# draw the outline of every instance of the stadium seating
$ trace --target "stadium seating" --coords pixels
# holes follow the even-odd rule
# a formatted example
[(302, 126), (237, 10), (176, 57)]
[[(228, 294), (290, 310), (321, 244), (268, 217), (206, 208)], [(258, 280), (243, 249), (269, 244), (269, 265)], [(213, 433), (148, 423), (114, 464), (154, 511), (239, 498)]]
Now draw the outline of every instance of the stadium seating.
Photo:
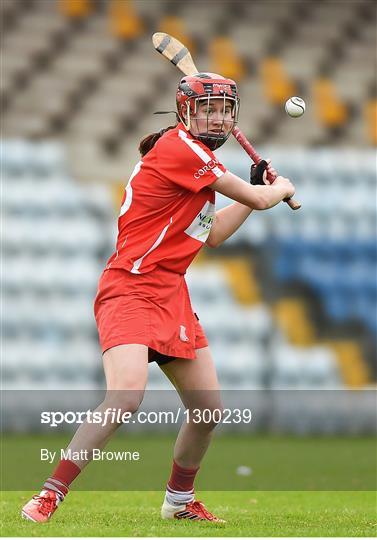
[(261, 65), (261, 76), (264, 89), (264, 93), (268, 100), (274, 105), (282, 105), (291, 96), (296, 94), (296, 88), (293, 82), (289, 78), (279, 58), (273, 57), (269, 57), (264, 59)]
[(196, 51), (196, 47), (195, 42), (190, 36), (185, 26), (185, 21), (180, 17), (174, 15), (168, 14), (163, 17), (158, 26), (158, 31), (166, 33), (173, 36), (181, 42), (189, 49), (191, 54), (195, 55)]
[[(257, 213), (249, 219), (228, 243), (233, 246), (248, 244), (256, 249), (266, 252), (266, 262), (283, 289), (303, 285), (315, 295), (323, 311), (323, 325), (334, 325), (360, 324), (374, 342), (377, 329), (377, 250), (375, 237), (376, 225), (376, 196), (375, 155), (373, 151), (322, 149), (311, 151), (296, 149), (289, 152), (275, 148), (265, 148), (262, 155), (270, 156), (277, 170), (292, 179), (297, 187), (297, 196), (303, 203), (303, 209), (295, 214), (284, 205), (279, 205), (270, 211)], [(242, 177), (247, 178), (249, 163), (237, 151), (225, 148), (219, 152), (224, 163)], [(294, 330), (302, 335), (296, 343), (305, 343), (305, 326), (303, 317), (298, 315)], [(230, 202), (220, 197), (219, 207)], [(371, 354), (369, 363), (373, 371), (374, 358)], [(283, 309), (284, 316), (288, 316), (289, 310)]]
[(138, 37), (143, 33), (144, 27), (142, 20), (138, 15), (132, 2), (128, 0), (111, 0), (109, 4), (110, 25), (112, 33), (117, 37), (128, 40), (129, 39), (133, 39)]
[(366, 128), (368, 139), (373, 146), (377, 146), (377, 99), (372, 98), (365, 104), (365, 108), (364, 112), (366, 120)]
[[(112, 215), (111, 198), (107, 191), (100, 187), (85, 190), (71, 179), (66, 168), (66, 161), (61, 146), (50, 142), (37, 144), (16, 140), (2, 142), (3, 205), (2, 250), (7, 262), (2, 275), (2, 285), (4, 289), (2, 318), (4, 383), (6, 388), (60, 388), (81, 383), (86, 388), (96, 387), (101, 365), (92, 305), (103, 262), (113, 241), (113, 232), (108, 220)], [(51, 370), (53, 364), (57, 369)]]
[(65, 16), (73, 18), (81, 18), (89, 15), (93, 6), (91, 0), (59, 0), (59, 8), (62, 14)]
[[(85, 180), (126, 179), (133, 168), (129, 161), (137, 158), (137, 141), (157, 124), (163, 127), (165, 118), (152, 119), (152, 112), (161, 108), (171, 111), (174, 107), (174, 88), (180, 75), (155, 55), (150, 43), (150, 33), (159, 30), (167, 30), (177, 34), (194, 52), (199, 69), (215, 69), (239, 81), (242, 100), (240, 124), (255, 142), (318, 145), (337, 139), (340, 144), (356, 147), (376, 144), (373, 105), (376, 97), (374, 77), (375, 41), (375, 15), (368, 0), (348, 1), (346, 8), (329, 0), (300, 2), (294, 0), (290, 11), (274, 3), (273, 11), (265, 2), (223, 2), (221, 10), (214, 11), (207, 3), (174, 3), (174, 10), (168, 2), (115, 1), (109, 2), (38, 0), (28, 3), (15, 1), (2, 4), (5, 33), (3, 46), (1, 87), (4, 136), (41, 138), (52, 135), (67, 140), (75, 175)], [(308, 106), (304, 117), (296, 121), (284, 115), (282, 105), (288, 95), (298, 92), (306, 99)], [(81, 150), (88, 153), (88, 159), (81, 159)], [(322, 96), (317, 108), (318, 93)]]
[(229, 37), (217, 36), (211, 42), (209, 47), (210, 61), (210, 71), (221, 74), (225, 77), (228, 77), (237, 81), (240, 82), (244, 79), (246, 70), (242, 59), (236, 50), (234, 43)]
[(314, 105), (317, 114), (318, 120), (330, 129), (335, 129), (340, 127), (346, 123), (348, 114), (346, 106), (339, 99), (336, 93), (336, 90), (331, 80), (324, 78), (319, 78), (314, 84), (313, 97), (314, 95)]

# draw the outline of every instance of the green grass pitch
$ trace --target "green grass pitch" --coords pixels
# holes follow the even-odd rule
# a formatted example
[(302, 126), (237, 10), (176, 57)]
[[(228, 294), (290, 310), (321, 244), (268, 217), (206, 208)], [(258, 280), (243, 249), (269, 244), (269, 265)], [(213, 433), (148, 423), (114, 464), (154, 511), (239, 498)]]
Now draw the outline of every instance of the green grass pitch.
[(362, 536), (374, 537), (376, 532), (375, 494), (370, 492), (233, 492), (202, 492), (197, 495), (205, 501), (208, 507), (226, 520), (226, 524), (197, 523), (181, 521), (164, 521), (159, 518), (159, 511), (163, 496), (163, 492), (72, 492), (49, 523), (40, 525), (22, 520), (20, 516), (20, 509), (31, 493), (26, 492), (2, 492), (1, 508), (3, 519), (2, 536), (94, 536), (109, 537), (114, 536), (145, 537), (194, 536), (236, 537), (247, 536)]
[[(4, 434), (1, 443), (2, 459), (1, 466), (2, 488), (1, 496), (2, 536), (39, 537), (69, 536), (136, 537), (174, 537), (187, 536), (201, 537), (296, 536), (345, 537), (349, 536), (372, 537), (376, 536), (375, 453), (376, 443), (374, 437), (356, 438), (305, 438), (238, 435), (215, 436), (197, 479), (197, 498), (204, 501), (209, 510), (226, 520), (226, 524), (160, 520), (160, 510), (164, 494), (161, 490), (165, 484), (171, 463), (171, 455), (175, 434), (123, 434), (108, 443), (107, 449), (128, 448), (139, 449), (144, 459), (139, 465), (127, 467), (126, 463), (92, 463), (76, 481), (70, 494), (49, 523), (40, 525), (23, 520), (20, 515), (21, 507), (39, 487), (41, 481), (49, 475), (52, 465), (40, 462), (39, 451), (41, 447), (57, 448), (65, 446), (70, 438), (69, 433), (51, 436)], [(244, 477), (235, 475), (236, 467), (242, 464), (253, 468), (252, 476)]]

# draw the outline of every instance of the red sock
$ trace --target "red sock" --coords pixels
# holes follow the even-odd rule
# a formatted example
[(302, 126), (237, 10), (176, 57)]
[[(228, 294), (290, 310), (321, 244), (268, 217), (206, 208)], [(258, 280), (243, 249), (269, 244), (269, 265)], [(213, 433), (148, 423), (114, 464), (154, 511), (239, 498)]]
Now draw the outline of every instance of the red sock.
[(172, 470), (170, 478), (167, 487), (174, 491), (182, 492), (186, 492), (193, 491), (194, 487), (194, 481), (199, 468), (184, 468), (179, 465), (173, 460)]
[(57, 492), (59, 496), (63, 499), (67, 494), (69, 490), (69, 486), (73, 481), (79, 474), (82, 470), (75, 463), (69, 460), (62, 459), (53, 473), (52, 476), (47, 479), (43, 486), (43, 489), (49, 489)]

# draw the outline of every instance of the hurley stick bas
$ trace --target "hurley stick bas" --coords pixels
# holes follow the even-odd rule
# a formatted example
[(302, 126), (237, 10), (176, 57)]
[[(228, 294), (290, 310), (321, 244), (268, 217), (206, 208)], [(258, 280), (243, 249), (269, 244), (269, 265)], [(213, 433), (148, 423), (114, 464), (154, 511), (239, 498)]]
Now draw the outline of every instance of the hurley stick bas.
[[(153, 34), (152, 41), (155, 49), (166, 58), (184, 74), (189, 76), (197, 74), (199, 71), (196, 66), (189, 51), (180, 41), (166, 33), (157, 32)], [(256, 164), (260, 162), (261, 158), (247, 138), (237, 126), (231, 131), (237, 141)], [(300, 209), (301, 204), (291, 198), (283, 200), (294, 210)], [(276, 176), (269, 173), (268, 178), (271, 183), (275, 180)]]

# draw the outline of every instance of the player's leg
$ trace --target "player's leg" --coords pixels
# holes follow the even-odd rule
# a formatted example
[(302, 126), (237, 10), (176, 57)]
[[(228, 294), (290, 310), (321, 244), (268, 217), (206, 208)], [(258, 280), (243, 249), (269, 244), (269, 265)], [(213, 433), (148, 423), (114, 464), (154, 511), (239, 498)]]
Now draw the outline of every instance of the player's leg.
[[(96, 408), (95, 412), (100, 412), (103, 418), (106, 410), (115, 408), (123, 413), (128, 412), (132, 413), (136, 412), (143, 398), (148, 372), (148, 347), (144, 345), (121, 345), (108, 350), (103, 354), (103, 360), (107, 391), (104, 401)], [(88, 459), (74, 461), (81, 470), (91, 461), (91, 451), (95, 448), (102, 449), (120, 424), (107, 421), (105, 426), (84, 422), (76, 432), (68, 447), (71, 452), (78, 451), (84, 448), (88, 450)]]
[[(211, 440), (213, 431), (221, 416), (222, 408), (219, 385), (213, 360), (209, 347), (196, 350), (197, 356), (196, 360), (177, 359), (161, 367), (178, 391), (185, 407), (191, 411), (190, 421), (182, 424), (175, 444), (172, 471), (168, 484), (165, 499), (161, 512), (162, 518), (171, 518), (212, 521), (219, 522), (223, 521), (207, 511), (202, 503), (194, 500), (194, 480)], [(204, 419), (200, 412), (204, 410), (208, 411)]]
[[(161, 368), (171, 381), (179, 393), (185, 407), (193, 412), (190, 422), (183, 423), (174, 448), (174, 461), (183, 467), (192, 468), (198, 468), (211, 440), (213, 430), (217, 424), (218, 414), (212, 411), (222, 412), (222, 406), (219, 385), (215, 367), (209, 347), (196, 350), (198, 358), (194, 360), (182, 359), (177, 359), (161, 367)], [(204, 408), (208, 410), (205, 422), (200, 413)]]
[[(46, 481), (40, 494), (33, 497), (22, 509), (22, 516), (35, 522), (44, 522), (48, 520), (69, 491), (69, 486), (87, 464), (91, 461), (94, 448), (102, 449), (120, 425), (109, 420), (104, 425), (85, 421), (78, 429), (65, 451), (72, 458), (61, 460), (54, 472)], [(101, 413), (103, 419), (106, 410), (114, 408), (121, 411), (121, 414), (128, 412), (134, 413), (142, 401), (147, 380), (148, 366), (148, 346), (136, 345), (123, 345), (110, 349), (104, 353), (103, 359), (107, 390), (105, 398), (95, 411)], [(78, 452), (78, 456), (86, 459), (74, 459), (74, 452)]]

